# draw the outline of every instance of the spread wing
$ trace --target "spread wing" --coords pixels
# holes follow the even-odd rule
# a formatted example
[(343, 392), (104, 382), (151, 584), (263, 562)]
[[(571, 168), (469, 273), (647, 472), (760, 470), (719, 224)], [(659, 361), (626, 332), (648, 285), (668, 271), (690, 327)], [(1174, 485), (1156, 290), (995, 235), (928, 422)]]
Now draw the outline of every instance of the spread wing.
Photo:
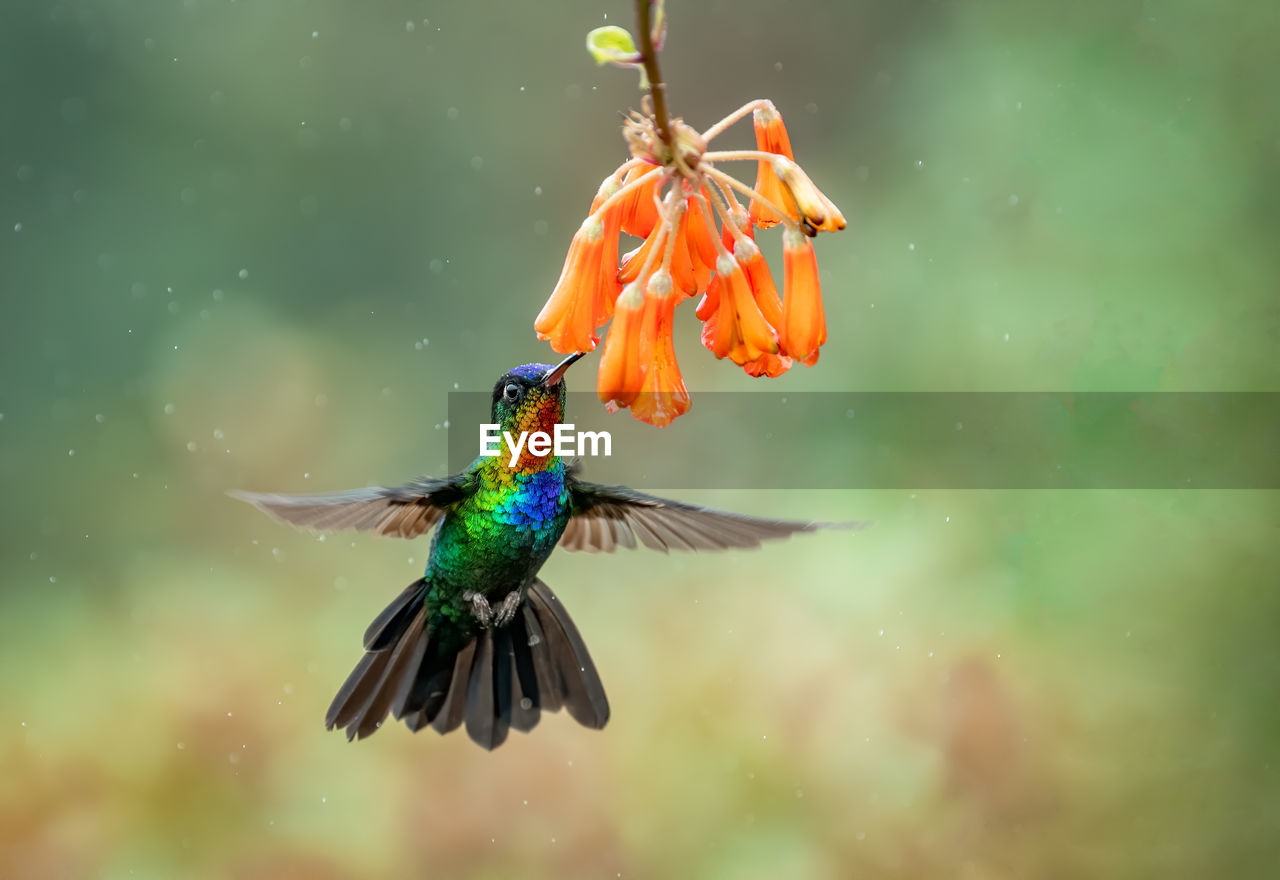
[(635, 549), (638, 543), (665, 553), (670, 549), (694, 551), (758, 547), (763, 541), (786, 538), (795, 533), (813, 531), (825, 528), (857, 525), (763, 519), (715, 510), (651, 496), (621, 486), (603, 486), (573, 479), (570, 484), (572, 516), (557, 546), (568, 551), (611, 552), (619, 546)]
[(377, 487), (314, 495), (283, 495), (230, 491), (231, 496), (251, 504), (276, 519), (300, 527), (317, 531), (360, 530), (393, 537), (414, 538), (426, 533), (440, 521), (449, 509), (473, 490), (464, 474), (442, 479), (420, 478), (398, 487)]

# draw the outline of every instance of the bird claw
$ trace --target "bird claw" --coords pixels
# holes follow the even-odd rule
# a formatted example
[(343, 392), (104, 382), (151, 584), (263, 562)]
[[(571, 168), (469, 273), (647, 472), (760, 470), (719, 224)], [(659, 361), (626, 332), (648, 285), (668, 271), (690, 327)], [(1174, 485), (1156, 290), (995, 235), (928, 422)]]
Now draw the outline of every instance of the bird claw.
[(494, 618), (494, 626), (499, 627), (506, 626), (512, 622), (518, 610), (521, 599), (519, 591), (511, 591), (503, 600)]
[(463, 594), (463, 600), (469, 603), (471, 607), (471, 613), (482, 626), (489, 627), (494, 615), (491, 605), (483, 594), (473, 591), (468, 591)]
[(468, 591), (463, 594), (463, 599), (470, 604), (472, 614), (483, 627), (490, 628), (502, 627), (511, 623), (519, 607), (521, 598), (518, 591), (513, 591), (506, 596), (496, 610), (492, 606), (488, 600), (483, 594), (473, 591)]

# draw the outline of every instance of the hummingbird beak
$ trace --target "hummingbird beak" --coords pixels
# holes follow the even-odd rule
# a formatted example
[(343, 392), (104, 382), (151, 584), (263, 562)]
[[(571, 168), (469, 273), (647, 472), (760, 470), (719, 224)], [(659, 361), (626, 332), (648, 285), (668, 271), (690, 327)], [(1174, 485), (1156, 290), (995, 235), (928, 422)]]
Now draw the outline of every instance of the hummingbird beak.
[(578, 360), (585, 356), (586, 352), (575, 352), (549, 371), (544, 376), (541, 383), (543, 387), (550, 388), (560, 383), (569, 367)]

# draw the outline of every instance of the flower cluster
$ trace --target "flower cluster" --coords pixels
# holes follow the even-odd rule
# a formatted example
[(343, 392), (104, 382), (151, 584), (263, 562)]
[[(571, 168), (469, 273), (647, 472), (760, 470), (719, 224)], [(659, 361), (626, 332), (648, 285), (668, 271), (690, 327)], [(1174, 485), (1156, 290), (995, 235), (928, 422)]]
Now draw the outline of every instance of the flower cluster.
[[(651, 113), (633, 113), (623, 128), (632, 156), (602, 182), (585, 221), (573, 238), (559, 281), (535, 322), (535, 332), (558, 352), (591, 351), (599, 344), (598, 329), (611, 321), (600, 358), (597, 391), (611, 410), (628, 406), (637, 419), (662, 427), (688, 410), (690, 403), (676, 360), (672, 337), (674, 310), (684, 299), (701, 296), (695, 314), (703, 322), (701, 341), (717, 358), (727, 358), (753, 376), (778, 376), (797, 362), (813, 366), (827, 335), (812, 236), (845, 228), (845, 218), (795, 162), (783, 120), (771, 101), (753, 101), (700, 134), (676, 118), (661, 132)], [(707, 143), (749, 113), (754, 119), (757, 150), (710, 151)], [(781, 297), (755, 237), (755, 230), (783, 225), (783, 280)], [(742, 161), (757, 163), (754, 186), (747, 185), (719, 166)], [(638, 247), (618, 258), (621, 233), (643, 239)]]

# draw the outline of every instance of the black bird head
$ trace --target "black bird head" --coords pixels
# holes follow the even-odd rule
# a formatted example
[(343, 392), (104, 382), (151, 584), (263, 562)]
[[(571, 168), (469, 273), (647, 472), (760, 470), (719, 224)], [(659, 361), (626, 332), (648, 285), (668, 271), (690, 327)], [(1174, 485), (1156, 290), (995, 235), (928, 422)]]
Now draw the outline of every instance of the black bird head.
[(584, 352), (576, 352), (556, 365), (536, 363), (525, 364), (512, 369), (499, 378), (493, 389), (491, 417), (493, 422), (500, 425), (502, 430), (521, 431), (546, 430), (563, 419), (565, 396), (564, 374), (572, 364), (584, 356)]

